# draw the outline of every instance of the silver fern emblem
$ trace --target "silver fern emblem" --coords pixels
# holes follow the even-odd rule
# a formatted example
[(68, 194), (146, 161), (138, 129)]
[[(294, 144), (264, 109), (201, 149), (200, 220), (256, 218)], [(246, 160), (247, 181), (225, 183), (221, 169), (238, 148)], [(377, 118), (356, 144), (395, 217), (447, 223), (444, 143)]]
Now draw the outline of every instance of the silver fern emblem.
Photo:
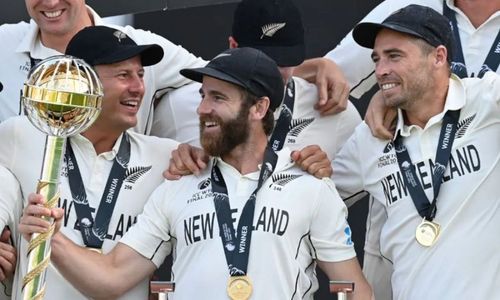
[(125, 175), (125, 182), (134, 183), (142, 176), (148, 172), (152, 167), (153, 166), (148, 166), (140, 167), (141, 166), (137, 167), (128, 168)]
[(312, 118), (308, 118), (296, 119), (292, 120), (291, 124), (290, 125), (290, 129), (288, 135), (296, 137), (298, 137), (301, 132), (311, 124), (314, 120), (314, 118), (310, 117)]
[(275, 174), (272, 176), (273, 184), (275, 184), (283, 187), (284, 186), (288, 183), (302, 176), (303, 175), (293, 174), (283, 174), (279, 173), (281, 174)]
[(286, 26), (286, 23), (273, 23), (269, 24), (262, 26), (262, 33), (263, 33), (260, 39), (263, 39), (264, 36), (272, 37), (276, 32)]
[(476, 114), (473, 115), (459, 122), (457, 127), (458, 127), (455, 137), (458, 138), (459, 138), (463, 137), (469, 126), (472, 122), (476, 116)]
[(123, 39), (124, 39), (128, 36), (123, 32), (118, 30), (114, 32), (113, 35), (117, 38), (120, 43), (122, 38)]

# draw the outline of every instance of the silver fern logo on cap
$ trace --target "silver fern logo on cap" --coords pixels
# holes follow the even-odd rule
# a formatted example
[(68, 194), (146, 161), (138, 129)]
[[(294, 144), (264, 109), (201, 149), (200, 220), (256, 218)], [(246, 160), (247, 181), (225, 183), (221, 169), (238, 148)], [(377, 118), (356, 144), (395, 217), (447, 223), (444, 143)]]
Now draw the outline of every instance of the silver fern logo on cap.
[(123, 32), (118, 30), (114, 32), (113, 35), (117, 38), (120, 43), (122, 38), (123, 39), (124, 39), (128, 36)]
[(264, 34), (259, 38), (263, 40), (264, 36), (272, 37), (275, 33), (281, 29), (286, 26), (286, 23), (273, 23), (269, 24), (262, 26), (262, 33)]

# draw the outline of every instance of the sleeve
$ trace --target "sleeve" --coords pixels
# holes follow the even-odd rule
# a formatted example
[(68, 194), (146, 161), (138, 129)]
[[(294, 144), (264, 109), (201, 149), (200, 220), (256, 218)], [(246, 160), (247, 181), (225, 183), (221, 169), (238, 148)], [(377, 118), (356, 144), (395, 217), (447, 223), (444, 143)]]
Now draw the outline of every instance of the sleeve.
[(201, 58), (194, 55), (182, 47), (173, 43), (161, 36), (148, 31), (137, 29), (127, 25), (125, 28), (126, 33), (132, 35), (137, 44), (158, 44), (164, 49), (164, 57), (157, 65), (152, 66), (154, 75), (154, 82), (155, 90), (157, 91), (169, 88), (176, 88), (191, 82), (191, 80), (186, 78), (179, 73), (180, 70), (184, 68), (192, 68), (205, 66), (207, 62)]
[(182, 143), (188, 143), (199, 147), (199, 119), (196, 111), (200, 101), (199, 90), (200, 84), (196, 83), (192, 83), (174, 90), (167, 92), (155, 108), (153, 126), (151, 131), (151, 135), (173, 139)]
[(16, 143), (17, 137), (16, 132), (16, 128), (15, 124), (18, 117), (13, 117), (15, 118), (10, 118), (0, 123), (0, 140), (2, 141), (0, 144), (0, 164), (10, 170), (12, 170), (14, 162), (16, 161), (16, 156), (18, 152), (16, 148)]
[[(336, 62), (344, 73), (351, 87), (351, 95), (358, 99), (371, 88), (376, 82), (374, 74), (374, 64), (371, 59), (371, 55), (372, 49), (362, 47), (354, 41), (351, 30), (336, 47), (324, 56)], [(360, 22), (373, 22), (380, 23), (393, 12), (414, 2), (407, 0), (386, 0), (381, 3), (363, 18)]]
[(337, 192), (333, 183), (329, 178), (324, 178), (317, 194), (316, 206), (313, 211), (312, 221), (310, 231), (310, 240), (313, 250), (313, 254), (314, 258), (323, 261), (333, 262), (342, 261), (355, 257), (356, 255), (351, 237), (351, 230), (347, 222), (347, 209)]
[(171, 252), (170, 235), (170, 226), (166, 211), (166, 198), (167, 184), (165, 182), (152, 193), (147, 202), (142, 213), (138, 217), (137, 223), (127, 232), (119, 242), (129, 246), (143, 256), (149, 259), (158, 267), (162, 264), (165, 258)]
[(20, 216), (22, 212), (22, 198), (19, 183), (13, 174), (8, 170), (0, 165), (0, 182), (2, 182), (2, 187), (0, 190), (0, 233), (5, 226), (9, 226), (12, 232), (12, 236), (16, 236), (17, 232), (17, 224), (19, 221)]
[(332, 163), (333, 174), (332, 177), (338, 192), (342, 198), (346, 203), (353, 203), (357, 200), (366, 195), (363, 191), (364, 189), (364, 180), (361, 162), (362, 162), (362, 157), (359, 150), (358, 141), (362, 143), (358, 135), (361, 126), (367, 126), (363, 121), (356, 129), (354, 133), (347, 141), (338, 153)]

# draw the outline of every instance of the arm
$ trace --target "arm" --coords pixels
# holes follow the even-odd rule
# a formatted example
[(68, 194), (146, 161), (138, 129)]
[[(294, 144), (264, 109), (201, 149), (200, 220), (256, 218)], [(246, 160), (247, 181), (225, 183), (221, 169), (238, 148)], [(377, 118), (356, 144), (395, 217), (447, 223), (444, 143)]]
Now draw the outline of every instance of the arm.
[(319, 96), (319, 100), (315, 107), (322, 115), (335, 114), (345, 110), (347, 105), (350, 87), (341, 70), (333, 60), (322, 58), (313, 58), (305, 61), (299, 66), (294, 69), (294, 75), (303, 78), (311, 83), (315, 83), (318, 89)]
[(109, 253), (105, 255), (91, 251), (86, 248), (77, 245), (58, 232), (63, 215), (63, 210), (59, 208), (49, 209), (44, 207), (45, 200), (40, 194), (31, 194), (28, 199), (30, 203), (25, 209), (18, 229), (28, 241), (33, 233), (39, 233), (46, 232), (52, 224), (40, 217), (44, 216), (53, 218), (55, 222), (55, 233), (51, 241), (52, 250), (51, 255), (51, 260), (67, 280), (83, 293), (90, 297), (106, 299), (118, 297), (152, 273), (156, 267), (152, 262), (127, 246), (120, 243)]
[(99, 299), (105, 299), (116, 298), (123, 294), (136, 285), (142, 280), (153, 273), (156, 267), (151, 261), (138, 253), (128, 246), (120, 243), (109, 253), (105, 255), (100, 254), (82, 247), (78, 246), (58, 232), (53, 238), (51, 243), (52, 247), (52, 251), (51, 260), (66, 279), (81, 292), (87, 296)]
[(363, 275), (360, 267), (356, 257), (348, 260), (337, 262), (333, 262), (317, 261), (319, 267), (323, 270), (330, 280), (342, 280), (351, 281), (355, 283), (354, 291), (349, 297), (350, 300), (361, 300), (374, 299), (374, 297), (370, 286)]
[[(166, 179), (171, 180), (178, 180), (180, 177), (191, 174), (197, 174), (206, 167), (209, 158), (202, 149), (186, 144), (180, 144), (178, 148), (172, 152), (170, 163), (167, 170), (163, 174)], [(299, 167), (318, 178), (330, 177), (332, 173), (331, 165), (330, 161), (325, 152), (321, 150), (319, 146), (315, 145), (311, 145), (306, 147), (299, 151), (293, 151), (291, 158), (296, 162)]]
[(396, 124), (397, 116), (397, 110), (386, 106), (381, 92), (379, 89), (373, 96), (370, 102), (365, 115), (365, 123), (369, 126), (373, 136), (382, 139), (392, 139), (394, 134)]
[(11, 233), (8, 227), (5, 227), (3, 231), (0, 236), (0, 281), (11, 278), (14, 273), (16, 266), (16, 257), (17, 259), (16, 249), (12, 246), (11, 241)]

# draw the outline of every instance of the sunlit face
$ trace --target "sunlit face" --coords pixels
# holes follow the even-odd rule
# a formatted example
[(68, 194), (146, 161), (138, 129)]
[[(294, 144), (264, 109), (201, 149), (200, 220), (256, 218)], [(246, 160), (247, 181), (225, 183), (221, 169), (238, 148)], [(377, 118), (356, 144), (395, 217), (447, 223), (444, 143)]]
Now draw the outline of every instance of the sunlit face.
[(406, 108), (422, 98), (425, 93), (432, 89), (435, 76), (432, 70), (432, 55), (427, 54), (426, 55), (414, 37), (391, 30), (383, 29), (377, 35), (372, 55), (372, 58), (376, 65), (375, 70), (376, 78), (387, 106), (392, 107)]
[(27, 10), (31, 18), (34, 19), (40, 28), (42, 34), (59, 35), (74, 34), (83, 28), (82, 18), (87, 12), (84, 0), (25, 0)]
[(200, 138), (201, 144), (204, 149), (209, 155), (221, 157), (230, 153), (233, 149), (247, 141), (250, 130), (248, 117), (250, 106), (243, 97), (241, 90), (236, 86), (227, 82), (210, 77), (204, 76), (200, 93), (202, 100), (197, 110), (200, 120)]
[(114, 131), (121, 132), (137, 125), (137, 114), (144, 95), (144, 83), (143, 81), (144, 71), (139, 55), (127, 60), (112, 64), (106, 65), (97, 65), (95, 68), (103, 85), (104, 93), (101, 112), (95, 124), (100, 124), (100, 128), (109, 129)]

